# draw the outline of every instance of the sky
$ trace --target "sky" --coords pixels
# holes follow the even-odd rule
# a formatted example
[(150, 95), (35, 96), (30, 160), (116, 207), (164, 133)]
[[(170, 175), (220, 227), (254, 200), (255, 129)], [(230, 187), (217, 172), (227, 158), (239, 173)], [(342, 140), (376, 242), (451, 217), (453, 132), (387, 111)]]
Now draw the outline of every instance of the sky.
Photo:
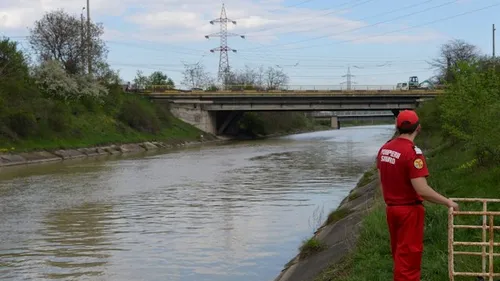
[[(224, 4), (228, 18), (237, 22), (228, 26), (229, 32), (239, 35), (246, 35), (244, 39), (234, 36), (228, 38), (228, 46), (238, 52), (229, 52), (229, 63), (232, 69), (267, 67), (278, 67), (288, 74), (290, 88), (315, 89), (334, 89), (345, 88), (346, 76), (349, 66), (353, 84), (357, 89), (395, 87), (398, 82), (408, 81), (410, 76), (418, 76), (420, 82), (436, 74), (427, 62), (438, 56), (440, 47), (449, 40), (460, 39), (477, 46), (483, 54), (492, 54), (492, 27), (500, 10), (500, 0), (408, 0), (404, 1), (386, 0), (225, 0)], [(220, 46), (220, 37), (204, 37), (221, 31), (218, 24), (211, 25), (209, 21), (220, 17), (223, 2), (203, 0), (90, 0), (91, 21), (103, 23), (105, 30), (104, 39), (109, 49), (108, 60), (113, 69), (118, 69), (123, 81), (132, 81), (139, 69), (146, 74), (159, 70), (167, 74), (180, 88), (185, 64), (201, 63), (215, 78), (217, 74), (220, 54), (209, 50)], [(1, 0), (0, 5), (0, 34), (21, 42), (21, 48), (29, 52), (29, 44), (24, 36), (28, 36), (34, 21), (41, 18), (45, 12), (60, 8), (79, 16), (86, 0)]]

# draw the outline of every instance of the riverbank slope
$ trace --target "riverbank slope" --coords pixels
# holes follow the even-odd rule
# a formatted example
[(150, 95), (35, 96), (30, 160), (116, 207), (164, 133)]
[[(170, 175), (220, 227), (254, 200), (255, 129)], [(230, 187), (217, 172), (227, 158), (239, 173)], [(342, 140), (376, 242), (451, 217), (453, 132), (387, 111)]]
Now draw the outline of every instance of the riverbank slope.
[[(418, 111), (423, 130), (414, 143), (424, 151), (430, 173), (428, 184), (444, 196), (454, 198), (498, 198), (500, 189), (500, 134), (494, 133), (500, 130), (499, 116), (500, 108), (500, 74), (480, 61), (460, 64), (456, 69), (451, 70), (454, 80), (449, 83), (444, 95), (425, 103)], [(372, 182), (365, 187), (367, 196), (348, 199), (328, 219), (336, 224), (328, 223), (301, 247), (299, 256), (289, 263), (290, 267), (276, 280), (283, 281), (308, 281), (391, 280), (393, 267), (385, 214), (385, 206), (380, 196), (376, 196), (377, 180), (373, 169), (367, 175), (373, 175)], [(422, 264), (422, 280), (439, 281), (448, 279), (448, 254), (447, 207), (425, 202), (426, 210), (424, 249)], [(481, 272), (481, 259), (473, 256), (456, 255), (454, 260), (455, 272)], [(455, 241), (482, 241), (481, 231), (473, 229), (456, 229), (454, 236)], [(481, 217), (477, 216), (455, 218), (455, 224), (481, 226)], [(460, 209), (464, 211), (482, 211), (482, 203), (460, 203)], [(480, 248), (476, 247), (463, 248), (457, 247), (456, 251), (481, 252)], [(500, 204), (488, 204), (488, 211), (500, 211)], [(500, 261), (494, 261), (495, 267), (500, 265)]]
[[(111, 87), (110, 95), (115, 102), (110, 111), (104, 110), (106, 105), (91, 110), (83, 108), (85, 104), (67, 104), (67, 112), (52, 117), (52, 122), (57, 123), (65, 122), (63, 127), (56, 131), (49, 126), (36, 122), (32, 124), (34, 130), (29, 134), (16, 133), (17, 127), (9, 128), (9, 119), (5, 119), (4, 123), (0, 122), (0, 127), (4, 129), (0, 134), (0, 166), (5, 166), (40, 163), (87, 157), (173, 148), (174, 147), (212, 142), (225, 141), (232, 138), (217, 137), (202, 131), (174, 117), (168, 110), (141, 97), (127, 94), (116, 87)], [(262, 114), (250, 115), (242, 120), (240, 126), (251, 138), (264, 137), (325, 129), (300, 113), (295, 112), (277, 113), (272, 112)], [(20, 115), (22, 119), (35, 113), (26, 111)]]
[[(426, 103), (418, 110), (423, 130), (416, 140), (416, 145), (423, 149), (430, 173), (428, 184), (444, 196), (454, 198), (499, 198), (500, 166), (500, 134), (496, 133), (500, 130), (499, 118), (500, 98), (500, 75), (493, 68), (487, 67), (480, 61), (460, 64), (457, 69), (452, 71), (454, 79), (449, 85), (444, 95)], [(330, 267), (317, 276), (316, 281), (381, 280), (392, 280), (392, 262), (384, 206), (379, 198), (363, 220), (359, 237), (352, 252), (340, 261), (330, 260)], [(422, 280), (433, 281), (448, 280), (448, 256), (447, 207), (425, 202), (426, 210), (424, 249), (422, 261)], [(454, 259), (455, 272), (481, 272), (481, 258), (472, 256), (456, 255)], [(482, 241), (481, 230), (469, 229), (456, 229), (454, 235), (454, 241)], [(455, 224), (481, 226), (481, 216), (456, 217)], [(482, 211), (482, 203), (467, 203), (459, 202), (461, 211)], [(479, 247), (454, 247), (458, 251), (482, 252)], [(499, 204), (488, 204), (488, 211), (500, 211)], [(494, 261), (494, 267), (498, 268), (500, 261)], [(469, 280), (458, 277), (456, 280)], [(499, 223), (495, 218), (495, 226)]]
[(274, 281), (305, 281), (312, 280), (322, 272), (327, 269), (330, 264), (338, 262), (349, 255), (355, 245), (361, 222), (363, 218), (377, 202), (377, 198), (380, 197), (378, 178), (374, 165), (361, 178), (355, 188), (351, 190), (349, 194), (340, 204), (337, 209), (331, 212), (326, 220), (321, 227), (316, 230), (313, 236), (304, 242), (299, 249), (299, 254), (284, 266), (286, 267)]

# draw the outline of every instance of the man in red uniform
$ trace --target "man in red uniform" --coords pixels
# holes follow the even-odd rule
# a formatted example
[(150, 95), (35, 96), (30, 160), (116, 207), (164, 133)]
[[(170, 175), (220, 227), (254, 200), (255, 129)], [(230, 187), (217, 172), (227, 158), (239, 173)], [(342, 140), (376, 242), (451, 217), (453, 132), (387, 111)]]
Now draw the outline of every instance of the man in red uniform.
[(393, 281), (420, 281), (421, 271), (421, 261), (423, 249), (424, 221), (425, 210), (422, 204), (423, 199), (458, 210), (458, 204), (434, 191), (427, 183), (426, 178), (429, 174), (424, 156), (421, 150), (413, 144), (414, 139), (421, 130), (418, 116), (414, 111), (404, 110), (397, 115), (396, 125), (399, 135), (382, 146), (377, 157), (377, 165), (384, 200), (387, 206), (386, 213), (391, 243), (391, 248), (394, 265), (393, 274)]

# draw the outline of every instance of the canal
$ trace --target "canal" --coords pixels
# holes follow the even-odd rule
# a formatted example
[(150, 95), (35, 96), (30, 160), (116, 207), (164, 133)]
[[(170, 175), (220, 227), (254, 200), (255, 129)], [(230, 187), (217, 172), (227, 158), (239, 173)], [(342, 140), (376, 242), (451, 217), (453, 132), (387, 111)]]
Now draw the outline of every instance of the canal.
[(154, 154), (144, 154), (95, 159), (75, 160), (49, 164), (0, 168), (0, 280), (101, 280), (126, 281), (130, 280), (209, 281), (241, 280), (250, 281), (272, 280), (295, 254), (302, 240), (311, 236), (313, 232), (354, 186), (365, 169), (372, 165), (378, 148), (393, 135), (393, 125), (343, 128), (339, 130), (308, 133), (259, 141), (200, 146)]

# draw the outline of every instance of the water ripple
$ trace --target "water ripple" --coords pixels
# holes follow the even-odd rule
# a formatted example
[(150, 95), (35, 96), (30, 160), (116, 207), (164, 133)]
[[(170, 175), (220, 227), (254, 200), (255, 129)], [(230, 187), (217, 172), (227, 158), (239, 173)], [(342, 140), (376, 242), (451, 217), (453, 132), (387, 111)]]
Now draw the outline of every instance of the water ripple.
[[(181, 280), (185, 281), (212, 280), (242, 280), (255, 281), (272, 280), (285, 264), (296, 252), (301, 240), (312, 234), (315, 225), (346, 196), (366, 167), (372, 164), (374, 152), (392, 133), (390, 125), (296, 135), (267, 141), (190, 148), (166, 154), (124, 157), (112, 157), (109, 161), (95, 160), (83, 160), (21, 168), (6, 169), (0, 176), (0, 274), (3, 280)], [(318, 209), (323, 209), (323, 217), (311, 223)]]

